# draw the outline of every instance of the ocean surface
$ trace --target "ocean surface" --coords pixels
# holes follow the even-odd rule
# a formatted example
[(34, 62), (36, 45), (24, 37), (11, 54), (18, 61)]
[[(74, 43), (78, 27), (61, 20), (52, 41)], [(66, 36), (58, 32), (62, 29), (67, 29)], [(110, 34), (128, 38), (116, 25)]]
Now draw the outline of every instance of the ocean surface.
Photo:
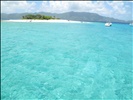
[(29, 23), (1, 22), (1, 96), (2, 100), (132, 100), (132, 88), (133, 90), (132, 77), (133, 69), (132, 62), (132, 52), (133, 46), (132, 42), (133, 34), (133, 27), (126, 24), (117, 24), (113, 23), (112, 27), (105, 27), (104, 23)]

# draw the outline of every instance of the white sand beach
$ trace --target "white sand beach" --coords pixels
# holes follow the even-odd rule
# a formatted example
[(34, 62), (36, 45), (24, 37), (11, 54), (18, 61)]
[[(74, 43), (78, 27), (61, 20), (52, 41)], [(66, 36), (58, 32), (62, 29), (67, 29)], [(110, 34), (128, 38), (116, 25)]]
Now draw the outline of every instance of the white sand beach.
[(50, 22), (54, 23), (52, 22), (61, 23), (84, 23), (80, 21), (64, 20), (1, 20), (4, 22), (48, 22), (52, 23)]

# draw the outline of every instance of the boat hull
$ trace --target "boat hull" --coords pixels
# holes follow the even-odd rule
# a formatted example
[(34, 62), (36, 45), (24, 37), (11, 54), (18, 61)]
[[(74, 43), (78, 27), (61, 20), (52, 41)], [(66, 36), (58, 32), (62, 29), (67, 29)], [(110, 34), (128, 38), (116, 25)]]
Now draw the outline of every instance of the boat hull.
[(105, 26), (110, 27), (108, 26), (112, 26), (112, 23), (105, 23)]

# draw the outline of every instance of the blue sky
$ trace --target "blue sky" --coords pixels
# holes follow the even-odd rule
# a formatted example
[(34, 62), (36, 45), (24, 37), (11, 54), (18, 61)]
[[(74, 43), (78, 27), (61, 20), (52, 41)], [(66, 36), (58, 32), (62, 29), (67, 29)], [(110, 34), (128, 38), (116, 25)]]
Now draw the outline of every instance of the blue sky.
[(132, 17), (133, 9), (133, 2), (131, 1), (1, 1), (1, 9), (2, 13), (15, 13), (32, 12), (43, 12), (60, 13), (72, 11), (81, 12), (89, 12), (96, 13), (103, 16), (111, 17), (119, 19), (128, 20), (133, 20), (133, 15)]

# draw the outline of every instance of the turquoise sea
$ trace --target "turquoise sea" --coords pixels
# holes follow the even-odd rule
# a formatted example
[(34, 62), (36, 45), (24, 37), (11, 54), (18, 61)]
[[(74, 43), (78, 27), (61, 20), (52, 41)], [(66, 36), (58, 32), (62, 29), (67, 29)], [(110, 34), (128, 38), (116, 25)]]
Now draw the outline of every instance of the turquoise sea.
[(132, 65), (132, 45), (133, 31), (132, 27), (127, 24), (117, 24), (113, 23), (112, 27), (105, 27), (104, 23), (33, 23), (1, 22), (1, 96), (2, 100), (132, 100), (132, 91), (133, 87), (132, 80), (132, 72), (133, 74)]

